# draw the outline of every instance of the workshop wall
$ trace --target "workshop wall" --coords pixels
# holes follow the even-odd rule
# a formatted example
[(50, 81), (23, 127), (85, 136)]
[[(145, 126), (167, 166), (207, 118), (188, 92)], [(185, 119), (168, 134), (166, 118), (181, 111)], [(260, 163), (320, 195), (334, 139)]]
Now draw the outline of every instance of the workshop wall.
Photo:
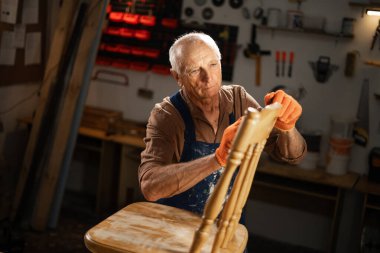
[[(365, 148), (354, 146), (354, 155), (351, 162), (351, 170), (361, 173), (367, 173), (366, 157), (371, 147), (380, 145), (379, 126), (379, 100), (374, 99), (373, 92), (379, 89), (380, 72), (378, 68), (362, 64), (366, 60), (375, 60), (380, 58), (380, 51), (377, 47), (371, 51), (370, 44), (378, 22), (377, 18), (363, 15), (360, 7), (349, 6), (349, 0), (306, 0), (300, 7), (305, 16), (314, 17), (313, 21), (325, 18), (325, 31), (331, 34), (340, 34), (342, 27), (342, 19), (346, 17), (355, 19), (353, 26), (353, 37), (328, 36), (317, 34), (285, 31), (257, 28), (256, 41), (262, 50), (270, 50), (272, 55), (262, 55), (261, 60), (261, 84), (256, 86), (255, 60), (246, 58), (243, 53), (250, 42), (252, 24), (260, 25), (261, 21), (254, 19), (253, 12), (258, 7), (262, 7), (266, 16), (269, 8), (279, 8), (280, 14), (278, 21), (279, 26), (286, 26), (288, 10), (297, 10), (297, 4), (283, 0), (243, 1), (243, 6), (233, 10), (226, 1), (221, 7), (214, 7), (211, 1), (203, 1), (183, 0), (182, 19), (187, 23), (201, 23), (205, 22), (238, 26), (238, 47), (233, 75), (233, 83), (242, 84), (262, 105), (264, 95), (278, 85), (283, 85), (296, 96), (298, 91), (303, 90), (302, 96), (299, 100), (303, 107), (303, 114), (298, 124), (298, 128), (307, 132), (318, 131), (323, 134), (321, 161), (323, 165), (323, 151), (326, 147), (331, 115), (338, 115), (344, 118), (355, 118), (363, 79), (368, 78), (370, 85), (370, 144)], [(99, 80), (94, 80), (91, 85), (87, 102), (89, 104), (123, 111), (124, 117), (141, 122), (146, 122), (155, 103), (161, 102), (163, 97), (168, 96), (179, 89), (172, 77), (146, 72), (140, 72), (97, 65), (93, 72), (105, 70), (112, 71), (118, 74), (106, 78), (120, 82), (120, 75), (128, 76), (128, 84), (117, 84)], [(275, 239), (320, 250), (326, 249), (330, 218), (258, 202), (249, 202), (249, 213), (254, 213), (253, 218), (248, 224), (250, 231)], [(310, 62), (316, 63), (320, 56), (330, 57), (330, 63), (338, 67), (325, 83), (318, 83), (314, 77)], [(289, 60), (289, 52), (294, 52), (292, 76), (276, 76), (276, 51), (285, 51)], [(344, 73), (346, 56), (350, 51), (358, 51), (353, 77), (346, 77)], [(154, 93), (151, 99), (137, 95), (140, 88), (150, 89)], [(201, 12), (208, 7), (213, 11), (212, 17), (206, 21)], [(191, 18), (184, 15), (187, 7), (194, 9)], [(249, 16), (243, 16), (243, 7), (248, 11)], [(206, 2), (201, 7), (196, 2)], [(285, 65), (287, 73), (288, 60)], [(231, 82), (224, 82), (227, 86)]]

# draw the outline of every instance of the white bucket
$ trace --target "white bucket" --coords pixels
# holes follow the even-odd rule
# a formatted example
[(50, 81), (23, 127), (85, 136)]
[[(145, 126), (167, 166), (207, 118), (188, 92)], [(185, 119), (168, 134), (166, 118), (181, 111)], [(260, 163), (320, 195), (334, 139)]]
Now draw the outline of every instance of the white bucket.
[(320, 155), (320, 153), (318, 152), (307, 152), (307, 153), (299, 165), (300, 168), (307, 170), (312, 170), (317, 168), (317, 165), (319, 161)]
[(331, 174), (338, 175), (343, 175), (347, 173), (348, 164), (350, 159), (350, 157), (348, 156), (344, 156), (332, 154), (330, 154), (327, 159), (327, 164), (326, 171)]

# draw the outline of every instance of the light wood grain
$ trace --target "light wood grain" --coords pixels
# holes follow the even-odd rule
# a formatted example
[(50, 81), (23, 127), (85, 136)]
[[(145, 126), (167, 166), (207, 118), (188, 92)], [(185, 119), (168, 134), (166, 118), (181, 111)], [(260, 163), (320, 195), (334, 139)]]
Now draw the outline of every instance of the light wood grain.
[[(85, 245), (93, 252), (144, 252), (149, 253), (188, 252), (194, 235), (194, 231), (198, 228), (202, 218), (197, 215), (187, 211), (159, 204), (146, 202), (134, 203), (116, 213), (100, 223), (87, 232), (85, 236)], [(244, 226), (239, 225), (236, 234), (231, 245), (230, 251), (225, 250), (219, 252), (239, 252), (239, 248), (245, 245), (248, 233)], [(213, 238), (217, 230), (216, 225), (212, 225), (211, 234), (202, 252), (211, 252)]]

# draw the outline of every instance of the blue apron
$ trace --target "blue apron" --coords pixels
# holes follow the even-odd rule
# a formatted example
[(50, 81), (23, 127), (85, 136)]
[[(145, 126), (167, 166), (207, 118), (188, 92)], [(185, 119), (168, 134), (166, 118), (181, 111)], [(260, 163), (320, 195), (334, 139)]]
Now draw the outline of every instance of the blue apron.
[[(159, 203), (183, 209), (199, 214), (202, 214), (207, 200), (209, 196), (212, 192), (222, 172), (222, 168), (218, 169), (191, 188), (184, 192), (169, 198), (163, 198), (157, 201)], [(183, 151), (181, 155), (180, 162), (186, 162), (212, 154), (219, 147), (219, 143), (209, 143), (196, 141), (194, 122), (193, 121), (189, 109), (178, 91), (176, 94), (170, 97), (171, 102), (180, 113), (185, 124), (185, 129), (184, 138), (185, 138)], [(229, 123), (231, 124), (235, 122), (235, 117), (232, 112), (229, 116)], [(228, 190), (228, 194), (230, 193), (235, 177), (237, 173), (235, 173)]]

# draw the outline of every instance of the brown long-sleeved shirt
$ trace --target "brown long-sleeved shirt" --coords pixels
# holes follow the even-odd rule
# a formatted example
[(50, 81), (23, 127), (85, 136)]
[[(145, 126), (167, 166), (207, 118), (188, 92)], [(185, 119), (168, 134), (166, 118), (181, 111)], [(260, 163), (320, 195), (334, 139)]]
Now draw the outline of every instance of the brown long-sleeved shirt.
[[(148, 123), (145, 141), (146, 147), (141, 156), (141, 162), (138, 173), (140, 182), (148, 171), (152, 174), (157, 167), (179, 162), (183, 150), (185, 125), (180, 114), (170, 101), (168, 96), (160, 103), (155, 105), (151, 113)], [(181, 94), (188, 106), (194, 122), (196, 134), (196, 140), (209, 143), (220, 143), (224, 131), (229, 125), (229, 116), (232, 111), (237, 119), (242, 116), (248, 107), (253, 107), (260, 110), (262, 108), (253, 97), (247, 93), (243, 87), (236, 85), (229, 85), (227, 86), (222, 86), (219, 94), (220, 112), (217, 132), (215, 133), (211, 125), (204, 116), (202, 111), (198, 108), (191, 104), (182, 91)], [(274, 128), (269, 138), (265, 150), (274, 159), (292, 164), (298, 163), (302, 158), (306, 152), (306, 143), (295, 128), (289, 132), (283, 132)]]

